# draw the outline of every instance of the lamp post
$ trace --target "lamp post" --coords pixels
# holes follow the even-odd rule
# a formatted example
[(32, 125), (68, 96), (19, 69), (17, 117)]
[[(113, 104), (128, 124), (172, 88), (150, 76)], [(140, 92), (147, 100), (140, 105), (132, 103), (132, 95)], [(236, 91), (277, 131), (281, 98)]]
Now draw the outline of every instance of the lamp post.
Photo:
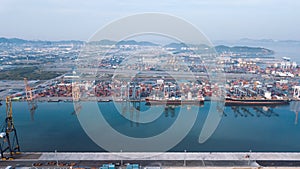
[(57, 154), (57, 150), (55, 150), (56, 165), (58, 166), (58, 159)]
[(186, 166), (186, 150), (184, 150), (184, 161), (183, 166)]
[[(121, 156), (121, 166), (123, 166), (123, 162), (122, 155)], [(122, 154), (122, 149), (120, 151)]]
[(251, 155), (252, 150), (250, 148), (249, 153), (248, 164), (250, 167)]

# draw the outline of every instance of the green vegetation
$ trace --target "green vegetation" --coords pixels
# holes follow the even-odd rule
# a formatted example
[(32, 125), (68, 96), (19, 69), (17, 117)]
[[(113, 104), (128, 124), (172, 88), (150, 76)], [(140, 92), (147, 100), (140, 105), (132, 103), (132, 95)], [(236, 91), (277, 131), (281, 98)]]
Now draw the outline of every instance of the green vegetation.
[(48, 80), (56, 77), (61, 75), (65, 73), (65, 72), (47, 71), (43, 71), (37, 67), (35, 66), (33, 67), (25, 67), (10, 69), (11, 70), (0, 71), (0, 80), (22, 80), (25, 78), (27, 78), (29, 80)]

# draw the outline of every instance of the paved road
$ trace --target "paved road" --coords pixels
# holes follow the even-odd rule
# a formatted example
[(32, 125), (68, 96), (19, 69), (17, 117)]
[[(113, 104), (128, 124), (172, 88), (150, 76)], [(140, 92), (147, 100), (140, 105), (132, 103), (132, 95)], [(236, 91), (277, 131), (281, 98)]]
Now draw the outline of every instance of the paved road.
[(300, 166), (300, 153), (256, 153), (242, 152), (234, 153), (228, 152), (224, 153), (216, 152), (211, 153), (207, 152), (201, 153), (175, 153), (173, 152), (161, 153), (99, 153), (52, 153), (44, 152), (46, 153), (23, 153), (20, 155), (16, 156), (15, 160), (11, 161), (0, 161), (0, 167), (11, 165), (14, 166), (31, 166), (35, 163), (38, 163), (47, 168), (53, 168), (57, 167), (55, 163), (57, 160), (62, 167), (67, 167), (61, 165), (71, 164), (72, 161), (78, 166), (98, 167), (105, 163), (114, 163), (120, 165), (128, 163), (137, 163), (143, 166), (174, 166), (178, 167), (182, 166), (195, 167), (204, 167), (211, 166), (228, 167), (239, 166), (258, 167), (259, 165), (266, 166)]
[(230, 160), (234, 161), (249, 160), (247, 159), (254, 160), (300, 160), (300, 153), (265, 153), (233, 152), (234, 153), (228, 152), (215, 152), (211, 153), (207, 152), (199, 153), (191, 153), (193, 152), (185, 153), (168, 152), (164, 153), (145, 153), (139, 152), (141, 153), (56, 153), (58, 154), (52, 153), (42, 153), (38, 160), (47, 160), (51, 159), (53, 160), (57, 158), (63, 160), (185, 160), (212, 160), (216, 161), (221, 160)]

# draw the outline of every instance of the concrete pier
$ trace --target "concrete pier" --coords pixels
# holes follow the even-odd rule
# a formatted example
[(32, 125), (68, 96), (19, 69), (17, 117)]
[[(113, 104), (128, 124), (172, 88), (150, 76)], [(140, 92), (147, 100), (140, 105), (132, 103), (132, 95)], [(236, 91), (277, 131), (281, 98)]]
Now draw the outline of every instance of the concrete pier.
[(159, 153), (151, 152), (134, 152), (130, 153), (124, 152), (113, 153), (109, 152), (101, 153), (75, 152), (60, 152), (56, 153), (52, 152), (38, 152), (32, 153), (28, 152), (17, 156), (15, 160), (29, 160), (38, 161), (36, 160), (51, 161), (56, 160), (71, 161), (86, 160), (91, 161), (95, 160), (96, 161), (103, 160), (101, 161), (118, 160), (137, 160), (164, 161), (174, 161), (183, 160), (192, 161), (199, 160), (222, 161), (245, 161), (249, 160), (253, 161), (257, 160), (264, 161), (300, 161), (300, 153), (294, 153), (290, 152), (286, 153), (276, 152), (240, 152), (203, 152), (199, 153), (187, 152), (188, 153), (180, 152), (163, 152)]
[(180, 152), (176, 153), (172, 152), (162, 153), (147, 152), (131, 153), (122, 152), (114, 153), (99, 153), (77, 152), (66, 152), (68, 153), (60, 152), (35, 152), (31, 153), (29, 152), (16, 155), (14, 156), (15, 160), (4, 160), (0, 161), (0, 168), (8, 166), (12, 166), (16, 168), (31, 168), (29, 167), (41, 168), (98, 168), (104, 164), (112, 163), (116, 165), (118, 169), (125, 169), (127, 163), (132, 163), (139, 164), (142, 169), (160, 169), (164, 168), (187, 169), (222, 169), (220, 168), (235, 169), (259, 169), (264, 168), (268, 169), (279, 168), (300, 168), (300, 153), (269, 153), (235, 152), (211, 152), (194, 153), (186, 152), (188, 153)]

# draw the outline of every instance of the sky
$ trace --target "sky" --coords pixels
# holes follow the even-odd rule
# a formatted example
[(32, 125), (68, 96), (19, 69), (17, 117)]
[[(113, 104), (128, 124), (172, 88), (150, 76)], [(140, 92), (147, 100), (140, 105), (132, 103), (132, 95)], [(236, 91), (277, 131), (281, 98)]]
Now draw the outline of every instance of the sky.
[(138, 13), (153, 12), (169, 14), (183, 19), (197, 27), (200, 30), (211, 40), (235, 40), (243, 38), (260, 39), (291, 40), (300, 40), (300, 24), (299, 20), (300, 12), (300, 0), (118, 0), (25, 0), (0, 0), (0, 37), (14, 38), (12, 37), (34, 40), (87, 40), (98, 30), (115, 20)]

